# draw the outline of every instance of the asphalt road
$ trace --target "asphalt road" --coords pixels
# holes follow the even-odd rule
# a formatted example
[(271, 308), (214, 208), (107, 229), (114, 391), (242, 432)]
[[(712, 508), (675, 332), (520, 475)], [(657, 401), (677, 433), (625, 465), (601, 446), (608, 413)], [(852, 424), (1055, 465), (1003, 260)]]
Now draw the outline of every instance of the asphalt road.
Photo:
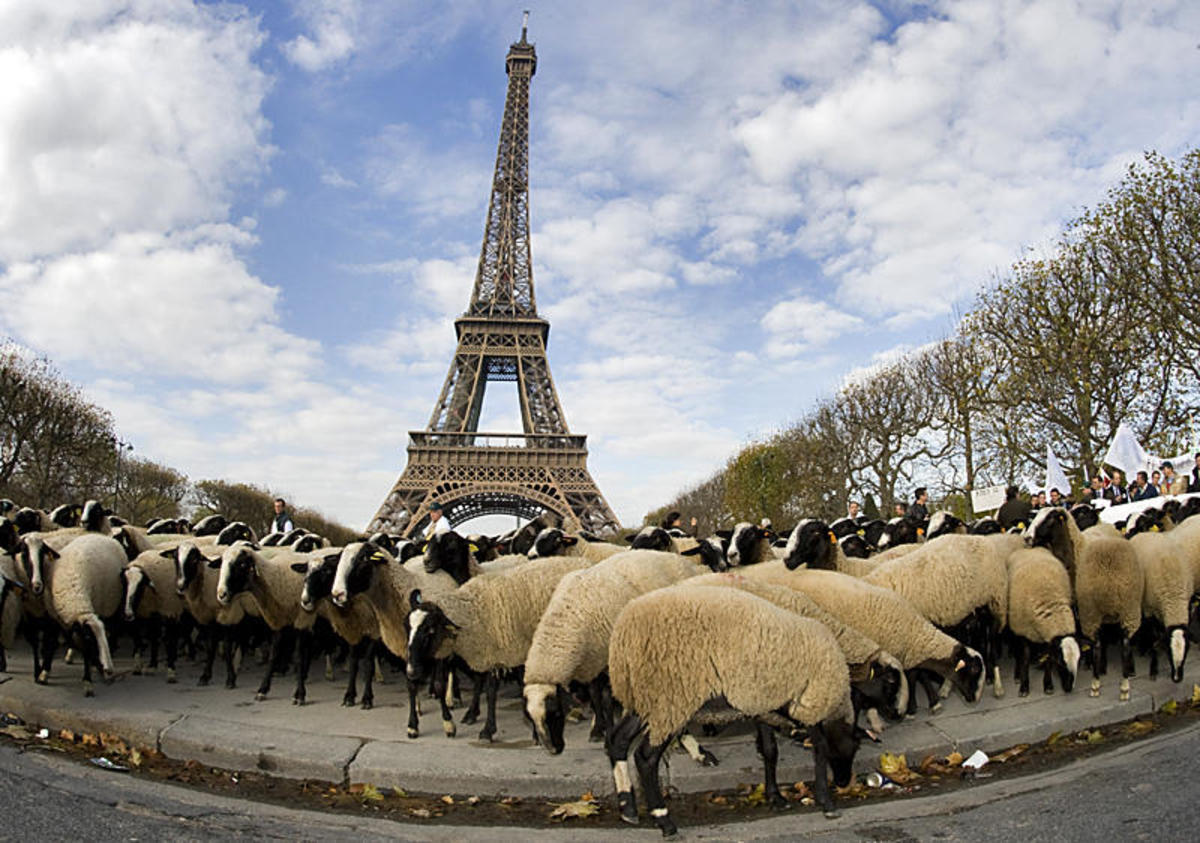
[[(874, 841), (954, 840), (1193, 840), (1200, 823), (1200, 800), (1196, 800), (1195, 773), (1200, 745), (1199, 725), (1089, 757), (1056, 771), (989, 783), (930, 798), (869, 804), (848, 810), (834, 823), (812, 814), (797, 816), (777, 815), (753, 823), (681, 830), (684, 839), (798, 839)], [(580, 826), (547, 831), (517, 829), (412, 827), (370, 818), (293, 810), (223, 797), (98, 770), (46, 752), (21, 753), (13, 746), (0, 746), (0, 840), (164, 840), (264, 839), (312, 840), (417, 839), (490, 840), (507, 839), (659, 839), (654, 827), (590, 833)]]

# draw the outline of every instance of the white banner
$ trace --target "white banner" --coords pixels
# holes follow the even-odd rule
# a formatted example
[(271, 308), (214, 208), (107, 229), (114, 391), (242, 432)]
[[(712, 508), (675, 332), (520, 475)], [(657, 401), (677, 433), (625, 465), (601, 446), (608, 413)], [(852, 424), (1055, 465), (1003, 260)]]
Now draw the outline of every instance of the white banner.
[(1002, 506), (1005, 501), (1006, 486), (998, 485), (974, 490), (971, 492), (972, 508), (975, 513), (979, 513), (997, 510)]

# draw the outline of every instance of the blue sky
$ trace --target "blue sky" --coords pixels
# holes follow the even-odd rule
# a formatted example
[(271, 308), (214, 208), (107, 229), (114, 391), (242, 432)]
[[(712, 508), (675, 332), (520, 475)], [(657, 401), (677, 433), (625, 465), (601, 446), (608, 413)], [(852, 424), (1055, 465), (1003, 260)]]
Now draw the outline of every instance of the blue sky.
[[(1197, 142), (1200, 9), (1195, 3), (1042, 2), (560, 3), (307, 1), (212, 4), (167, 0), (0, 0), (0, 333), (47, 355), (106, 408), (139, 454), (173, 465), (195, 479), (216, 477), (268, 484), (353, 526), (364, 526), (403, 467), (407, 430), (424, 428), (454, 351), (453, 319), (465, 308), (473, 280), (505, 91), (503, 57), (528, 5), (540, 64), (530, 92), (533, 255), (539, 310), (551, 321), (550, 364), (572, 430), (589, 434), (591, 472), (620, 518), (628, 523), (714, 471), (740, 446), (786, 425), (856, 371), (942, 336), (979, 288), (1028, 250), (1041, 250), (1079, 209), (1097, 202), (1145, 148), (1176, 156)], [(482, 427), (518, 430), (515, 390), (492, 384)]]

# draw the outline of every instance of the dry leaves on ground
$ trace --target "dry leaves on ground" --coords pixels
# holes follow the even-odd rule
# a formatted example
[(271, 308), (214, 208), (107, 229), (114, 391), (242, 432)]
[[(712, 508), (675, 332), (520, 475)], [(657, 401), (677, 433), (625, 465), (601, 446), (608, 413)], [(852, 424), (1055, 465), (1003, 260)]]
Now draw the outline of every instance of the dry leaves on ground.
[(573, 818), (585, 818), (599, 814), (599, 806), (590, 792), (585, 794), (579, 801), (564, 803), (550, 803), (556, 806), (549, 815), (551, 819), (563, 821)]

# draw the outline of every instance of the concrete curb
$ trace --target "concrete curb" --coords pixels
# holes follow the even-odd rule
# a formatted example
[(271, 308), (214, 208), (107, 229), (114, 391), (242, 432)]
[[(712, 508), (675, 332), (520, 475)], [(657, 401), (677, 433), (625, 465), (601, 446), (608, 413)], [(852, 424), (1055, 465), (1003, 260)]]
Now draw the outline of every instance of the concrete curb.
[[(314, 779), (343, 784), (362, 782), (420, 792), (571, 799), (588, 790), (600, 794), (611, 791), (608, 765), (600, 746), (586, 743), (587, 722), (567, 726), (567, 751), (554, 757), (534, 747), (520, 715), (520, 703), (510, 694), (501, 700), (498, 740), (486, 745), (470, 737), (477, 727), (460, 727), (459, 738), (445, 739), (435, 717), (421, 721), (425, 735), (413, 741), (404, 737), (401, 703), (380, 703), (387, 697), (376, 687), (377, 711), (366, 712), (340, 707), (341, 687), (311, 681), (309, 706), (290, 706), (289, 692), (279, 687), (280, 698), (252, 704), (249, 676), (241, 683), (245, 689), (195, 688), (181, 671), (180, 685), (164, 685), (161, 678), (124, 676), (116, 685), (98, 687), (96, 698), (86, 698), (61, 667), (52, 687), (34, 685), (19, 658), (10, 658), (16, 675), (0, 686), (0, 711), (11, 711), (37, 727), (116, 735), (133, 745), (153, 747), (170, 758), (294, 779)], [(888, 728), (882, 744), (863, 746), (855, 765), (861, 772), (874, 768), (879, 752), (905, 753), (912, 764), (929, 754), (996, 750), (1152, 713), (1167, 699), (1186, 696), (1200, 672), (1194, 665), (1182, 685), (1136, 678), (1129, 702), (1116, 700), (1116, 679), (1106, 678), (1105, 697), (1089, 698), (1085, 685), (1074, 694), (1066, 695), (992, 698), (989, 691), (976, 707), (952, 697), (939, 714), (920, 716)], [(665, 779), (672, 787), (688, 793), (730, 788), (762, 780), (749, 727), (736, 727), (702, 742), (721, 759), (720, 767), (699, 767), (681, 754), (672, 754)], [(812, 777), (810, 753), (781, 739), (780, 782), (806, 780)]]

